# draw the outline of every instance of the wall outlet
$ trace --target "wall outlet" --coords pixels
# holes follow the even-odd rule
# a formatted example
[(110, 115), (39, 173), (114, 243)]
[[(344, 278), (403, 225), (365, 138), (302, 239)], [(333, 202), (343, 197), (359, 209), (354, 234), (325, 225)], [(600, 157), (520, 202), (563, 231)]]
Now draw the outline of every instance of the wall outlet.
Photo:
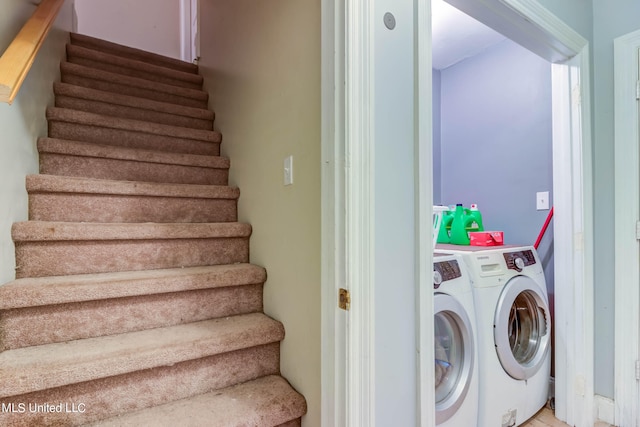
[(293, 156), (289, 156), (284, 159), (284, 185), (292, 185), (293, 183)]
[(545, 192), (537, 192), (536, 195), (536, 206), (537, 210), (550, 210), (549, 193), (548, 191)]

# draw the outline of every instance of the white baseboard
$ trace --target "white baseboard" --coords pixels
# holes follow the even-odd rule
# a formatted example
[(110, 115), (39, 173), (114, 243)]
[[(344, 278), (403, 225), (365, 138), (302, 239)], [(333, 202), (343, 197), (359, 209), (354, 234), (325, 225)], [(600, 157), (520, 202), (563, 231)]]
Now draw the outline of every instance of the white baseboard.
[(594, 395), (594, 400), (596, 415), (596, 420), (605, 422), (612, 425), (615, 425), (614, 408), (614, 400), (598, 395)]

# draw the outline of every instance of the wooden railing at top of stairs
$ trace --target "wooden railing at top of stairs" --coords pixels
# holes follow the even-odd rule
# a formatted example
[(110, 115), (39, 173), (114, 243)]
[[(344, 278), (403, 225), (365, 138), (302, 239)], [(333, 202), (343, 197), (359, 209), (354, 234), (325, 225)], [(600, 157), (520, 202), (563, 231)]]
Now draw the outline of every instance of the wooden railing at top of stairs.
[(42, 0), (33, 14), (0, 58), (0, 101), (11, 104), (15, 98), (22, 83), (31, 67), (38, 52), (57, 16), (61, 7), (65, 0)]

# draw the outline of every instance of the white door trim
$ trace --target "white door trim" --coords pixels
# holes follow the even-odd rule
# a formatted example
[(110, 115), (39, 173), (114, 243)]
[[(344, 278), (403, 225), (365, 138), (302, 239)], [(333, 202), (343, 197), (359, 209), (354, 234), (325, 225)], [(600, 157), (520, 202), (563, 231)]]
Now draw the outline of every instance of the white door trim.
[(374, 273), (375, 269), (374, 214), (375, 210), (374, 153), (375, 139), (374, 124), (373, 29), (373, 4), (368, 0), (347, 0), (345, 22), (345, 123), (344, 127), (345, 143), (344, 161), (345, 173), (345, 258), (346, 288), (350, 291), (353, 303), (348, 314), (346, 337), (347, 356), (346, 413), (348, 426), (375, 426), (375, 420), (375, 328)]
[(616, 425), (627, 426), (637, 425), (639, 420), (638, 395), (638, 385), (636, 379), (636, 362), (640, 357), (638, 301), (640, 302), (640, 280), (639, 247), (636, 235), (636, 224), (640, 217), (639, 151), (638, 106), (636, 87), (639, 78), (638, 49), (640, 49), (640, 31), (636, 31), (614, 40), (614, 97), (615, 135), (614, 139), (615, 201), (615, 257), (615, 381), (614, 385), (615, 421)]
[(321, 231), (321, 352), (321, 423), (323, 427), (346, 426), (346, 329), (347, 315), (337, 308), (339, 287), (346, 286), (345, 263), (344, 204), (345, 200), (344, 185), (344, 88), (344, 50), (340, 48), (344, 43), (344, 0), (323, 0), (321, 6), (322, 33), (321, 38), (321, 146)]
[(181, 60), (188, 62), (192, 62), (199, 57), (199, 33), (198, 23), (199, 25), (198, 11), (199, 5), (197, 0), (180, 0), (179, 9), (180, 7), (180, 44)]
[[(374, 301), (373, 285), (374, 281), (374, 180), (373, 83), (372, 26), (373, 12), (369, 0), (322, 0), (322, 214), (322, 325), (323, 356), (322, 361), (322, 426), (373, 426), (375, 416)], [(353, 303), (349, 312), (342, 312), (337, 306), (339, 288), (346, 288), (350, 292)]]
[(579, 54), (564, 63), (553, 65), (552, 70), (554, 119), (558, 119), (553, 126), (554, 189), (555, 297), (555, 370), (556, 374), (555, 383), (556, 417), (576, 427), (592, 427), (595, 420), (593, 372), (594, 340), (593, 236), (593, 220), (591, 138), (589, 119), (590, 104), (589, 89), (589, 63), (588, 46)]
[(432, 49), (431, 0), (415, 1), (416, 21), (417, 70), (416, 75), (416, 120), (417, 128), (415, 145), (416, 165), (416, 216), (417, 220), (416, 229), (418, 234), (417, 245), (416, 275), (417, 279), (416, 299), (417, 303), (417, 324), (416, 328), (418, 349), (417, 425), (425, 427), (434, 426), (436, 418), (434, 376), (434, 326), (433, 275), (433, 240), (432, 236), (433, 220), (433, 113), (432, 97), (433, 93), (432, 80)]

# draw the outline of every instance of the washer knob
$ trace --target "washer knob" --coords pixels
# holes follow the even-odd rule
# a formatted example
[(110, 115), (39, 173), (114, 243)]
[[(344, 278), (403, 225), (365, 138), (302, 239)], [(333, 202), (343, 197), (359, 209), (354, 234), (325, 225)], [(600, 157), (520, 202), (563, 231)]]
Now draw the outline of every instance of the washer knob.
[(519, 257), (518, 257), (514, 259), (514, 265), (516, 270), (520, 272), (521, 271), (522, 271), (525, 266), (525, 263), (523, 259)]
[(438, 271), (434, 271), (433, 278), (435, 288), (438, 288), (441, 284), (443, 282), (443, 278), (441, 273)]

